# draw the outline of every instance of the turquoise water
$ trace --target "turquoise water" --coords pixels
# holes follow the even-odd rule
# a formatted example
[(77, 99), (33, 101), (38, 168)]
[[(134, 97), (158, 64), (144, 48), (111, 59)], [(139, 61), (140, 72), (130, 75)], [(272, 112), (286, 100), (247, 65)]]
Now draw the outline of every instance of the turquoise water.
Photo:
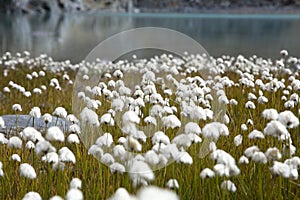
[(285, 48), (289, 50), (292, 55), (299, 56), (300, 52), (300, 15), (257, 15), (197, 14), (121, 14), (99, 13), (95, 14), (85, 13), (79, 14), (52, 15), (38, 16), (6, 15), (0, 15), (0, 53), (7, 51), (16, 52), (27, 50), (31, 51), (34, 56), (44, 53), (51, 55), (54, 59), (61, 60), (69, 59), (73, 62), (77, 62), (85, 58), (89, 51), (93, 49), (97, 44), (110, 36), (119, 32), (139, 27), (161, 27), (173, 29), (181, 32), (191, 37), (200, 43), (212, 56), (219, 56), (225, 54), (234, 56), (241, 54), (248, 56), (255, 54), (259, 56), (275, 58), (278, 56), (280, 49)]

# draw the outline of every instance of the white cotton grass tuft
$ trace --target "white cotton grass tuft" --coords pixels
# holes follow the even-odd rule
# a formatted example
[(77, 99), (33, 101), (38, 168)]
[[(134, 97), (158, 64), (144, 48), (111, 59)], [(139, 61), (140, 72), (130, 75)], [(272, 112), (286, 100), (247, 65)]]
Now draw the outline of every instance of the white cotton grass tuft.
[(153, 166), (158, 165), (160, 160), (159, 161), (159, 157), (154, 150), (150, 150), (146, 152), (144, 156), (146, 162), (151, 166)]
[(35, 146), (35, 153), (38, 155), (42, 155), (40, 154), (51, 152), (55, 152), (56, 150), (56, 148), (52, 146), (52, 145), (49, 141), (43, 140), (45, 141), (39, 141)]
[(272, 109), (273, 108), (269, 109), (265, 109), (262, 113), (262, 117), (268, 120), (276, 120), (278, 116), (278, 113), (276, 109)]
[(288, 51), (284, 49), (283, 48), (280, 52), (280, 54), (283, 58), (284, 57), (288, 56)]
[(138, 154), (132, 159), (135, 161), (141, 161), (145, 162), (145, 159), (143, 155), (139, 154)]
[(201, 143), (202, 141), (202, 137), (201, 139), (198, 135), (194, 134), (190, 133), (192, 134), (188, 134), (188, 136), (192, 142), (193, 143), (198, 144), (196, 143)]
[(209, 152), (213, 152), (217, 150), (217, 148), (216, 143), (212, 141), (212, 142), (209, 143), (209, 147), (207, 148), (209, 148)]
[(248, 99), (249, 101), (254, 100), (258, 99), (257, 98), (256, 95), (252, 93), (248, 93)]
[(266, 135), (270, 135), (270, 136), (278, 138), (280, 140), (286, 140), (290, 138), (290, 135), (288, 131), (284, 125), (280, 122), (275, 120), (273, 120), (269, 122), (264, 129), (264, 134)]
[(65, 200), (82, 200), (84, 199), (83, 194), (80, 190), (75, 188), (71, 188), (67, 193), (65, 197)]
[(8, 147), (13, 148), (21, 149), (22, 147), (22, 141), (19, 137), (15, 136), (11, 137), (8, 141), (8, 144), (7, 142)]
[(234, 143), (236, 147), (237, 147), (242, 144), (243, 138), (243, 136), (239, 134), (240, 135), (235, 136), (234, 139)]
[(251, 158), (254, 162), (259, 163), (265, 164), (267, 163), (267, 159), (264, 153), (259, 151), (255, 151), (257, 152), (254, 152)]
[(268, 148), (265, 153), (265, 155), (268, 161), (280, 160), (282, 157), (282, 156), (278, 148), (274, 147), (272, 148)]
[(124, 160), (122, 159), (126, 159), (126, 157), (127, 151), (126, 151), (124, 146), (122, 145), (117, 145), (113, 147), (113, 154), (114, 158)]
[(290, 157), (294, 155), (296, 151), (296, 148), (292, 143), (290, 139), (287, 143), (288, 144), (284, 144), (283, 147), (283, 154)]
[(57, 163), (53, 163), (52, 168), (53, 171), (59, 171), (57, 170), (64, 171), (66, 164), (63, 162), (59, 162)]
[(40, 94), (42, 94), (42, 90), (39, 88), (34, 88), (33, 91), (33, 93)]
[(256, 108), (255, 104), (251, 101), (248, 101), (247, 103), (246, 101), (245, 108), (250, 109), (256, 109)]
[(65, 200), (63, 198), (57, 195), (54, 196), (49, 199), (50, 200)]
[(66, 120), (71, 123), (74, 124), (78, 124), (79, 122), (79, 121), (76, 117), (76, 116), (72, 114), (68, 114), (70, 115), (67, 115)]
[(103, 154), (103, 152), (102, 148), (97, 145), (93, 145), (89, 148), (88, 153), (88, 155), (92, 155), (96, 157), (97, 158), (101, 158)]
[(94, 126), (100, 126), (100, 122), (99, 122), (97, 113), (90, 109), (86, 107), (85, 107), (80, 114), (81, 122), (85, 125), (87, 123)]
[(290, 166), (288, 164), (279, 162), (278, 161), (274, 161), (274, 163), (272, 167), (271, 166), (270, 170), (272, 173), (272, 174), (284, 177), (285, 178), (290, 178), (292, 174), (291, 172), (292, 170)]
[(216, 164), (214, 167), (214, 171), (216, 175), (221, 176), (231, 177), (230, 176), (230, 168), (227, 166), (223, 164)]
[(82, 185), (82, 181), (78, 178), (72, 178), (71, 182), (70, 183), (70, 189), (74, 189), (73, 188), (77, 189), (81, 189)]
[(21, 112), (22, 110), (22, 108), (20, 104), (15, 104), (12, 106), (12, 110), (14, 110), (16, 112)]
[(140, 124), (138, 123), (140, 123), (140, 119), (138, 115), (133, 111), (128, 111), (124, 113), (122, 117), (122, 120), (125, 125), (132, 123)]
[(179, 185), (177, 180), (175, 179), (169, 179), (167, 183), (166, 182), (166, 186), (170, 189), (179, 189)]
[(264, 135), (261, 131), (255, 130), (251, 131), (248, 135), (248, 138), (251, 139), (264, 139)]
[(153, 135), (151, 140), (153, 145), (157, 143), (170, 144), (170, 140), (168, 136), (163, 132), (161, 131), (157, 131), (159, 132), (155, 132), (154, 135)]
[(37, 141), (43, 141), (44, 139), (41, 133), (34, 128), (32, 127), (26, 127), (26, 128), (22, 130), (19, 134), (23, 140), (28, 141), (36, 142)]
[(67, 142), (71, 144), (80, 144), (80, 141), (77, 135), (75, 134), (70, 134), (67, 139)]
[[(219, 149), (218, 149), (211, 153), (210, 158), (216, 161), (217, 164), (221, 164), (224, 165), (224, 169), (226, 172), (228, 167), (229, 173), (230, 174), (225, 173), (224, 175), (228, 176), (232, 175), (236, 175), (240, 174), (240, 170), (239, 169), (236, 165), (235, 160), (230, 154), (223, 150)], [(220, 172), (219, 170), (220, 174), (222, 174), (221, 169), (220, 167), (220, 169), (221, 170)]]
[(49, 163), (57, 164), (59, 161), (59, 157), (57, 153), (55, 152), (50, 152), (48, 153), (42, 157), (42, 161)]
[(237, 190), (237, 189), (234, 183), (229, 180), (224, 180), (221, 184), (221, 188), (230, 192), (236, 192)]
[(52, 115), (48, 114), (50, 113), (45, 113), (42, 117), (43, 121), (47, 124), (51, 122), (52, 120)]
[(11, 90), (7, 87), (4, 87), (3, 90), (5, 93), (10, 93)]
[(229, 103), (232, 105), (236, 105), (234, 106), (238, 105), (238, 101), (235, 99), (230, 99)]
[(202, 179), (209, 178), (213, 178), (215, 176), (215, 172), (208, 168), (206, 168), (202, 170), (200, 174), (200, 176)]
[(284, 103), (284, 107), (287, 109), (291, 109), (295, 107), (295, 102), (291, 100), (289, 100)]
[(11, 160), (18, 162), (21, 162), (21, 158), (18, 154), (14, 154), (11, 156)]
[(250, 146), (252, 147), (248, 147), (244, 152), (245, 156), (249, 158), (251, 158), (255, 152), (259, 152), (260, 151), (258, 147), (256, 146)]
[(217, 122), (212, 122), (208, 124), (207, 124), (203, 127), (202, 132), (203, 137), (210, 138), (214, 139), (216, 142), (221, 135), (223, 136), (227, 136), (229, 135), (229, 131), (227, 126), (224, 124)]
[(280, 113), (279, 114), (277, 120), (279, 121), (288, 128), (294, 128), (298, 126), (299, 124), (299, 119), (290, 111), (284, 111)]
[(131, 123), (128, 124), (122, 127), (122, 132), (127, 135), (129, 135), (135, 138), (144, 142), (147, 140), (147, 136), (145, 134), (142, 130), (138, 130), (135, 124)]
[(144, 185), (148, 185), (148, 182), (154, 180), (154, 174), (148, 164), (142, 161), (137, 160), (133, 160), (130, 165), (129, 170), (129, 175), (131, 179), (133, 182), (133, 187), (136, 187), (141, 184)]
[(188, 134), (190, 133), (199, 135), (201, 133), (201, 129), (197, 123), (193, 122), (190, 122), (186, 124), (185, 127), (184, 131), (187, 135)]
[(290, 168), (294, 169), (298, 169), (300, 166), (300, 158), (297, 156), (295, 156), (291, 158), (284, 161), (284, 163), (290, 166)]
[(191, 146), (192, 142), (191, 137), (190, 139), (189, 135), (185, 134), (181, 134), (177, 135), (177, 136), (173, 138), (172, 143), (174, 143), (178, 146), (180, 147), (184, 147), (187, 148)]
[(177, 159), (177, 163), (181, 162), (182, 163), (192, 165), (193, 163), (193, 159), (188, 152), (182, 151), (184, 152), (179, 152)]
[(70, 133), (81, 134), (81, 130), (79, 125), (75, 124), (71, 124), (73, 125), (70, 125), (68, 130)]
[(0, 128), (5, 128), (5, 122), (1, 116), (0, 119)]
[(156, 118), (151, 116), (148, 116), (144, 118), (144, 122), (150, 124), (154, 125), (155, 127), (157, 125), (157, 121)]
[(124, 143), (128, 140), (124, 137), (120, 137), (117, 142), (120, 144), (126, 144)]
[(72, 162), (74, 164), (76, 163), (76, 159), (75, 156), (71, 150), (67, 147), (62, 147), (59, 151), (59, 157), (60, 161), (65, 162)]
[(109, 113), (105, 113), (105, 114), (101, 116), (100, 122), (101, 124), (105, 124), (110, 126), (114, 126), (115, 122), (111, 114)]
[(179, 198), (175, 192), (174, 191), (165, 189), (159, 188), (155, 186), (147, 186), (149, 187), (144, 187), (139, 190), (137, 194), (137, 198), (143, 200), (154, 200), (152, 199), (159, 200), (179, 200)]
[(247, 125), (246, 124), (242, 124), (241, 127), (242, 132), (243, 131), (247, 131), (248, 129)]
[(124, 105), (125, 105), (123, 100), (119, 98), (117, 99), (113, 99), (111, 104), (111, 108), (116, 111), (122, 111), (124, 107)]
[(137, 198), (130, 194), (128, 192), (125, 188), (121, 187), (117, 189), (116, 192), (107, 200), (138, 200)]
[(127, 139), (124, 144), (125, 148), (129, 151), (142, 151), (142, 146), (137, 139), (133, 138), (132, 136), (128, 136)]
[(6, 138), (4, 134), (0, 133), (0, 144), (7, 144), (8, 143), (8, 139)]
[(104, 133), (102, 136), (98, 137), (95, 143), (97, 145), (101, 147), (110, 147), (113, 143), (113, 138), (111, 134), (109, 133)]
[(225, 124), (229, 124), (230, 120), (229, 116), (226, 114), (225, 114), (222, 120), (223, 123)]
[(51, 126), (53, 127), (48, 128), (46, 134), (46, 139), (49, 141), (53, 141), (64, 142), (65, 140), (65, 136), (64, 134), (59, 127), (55, 126)]
[(247, 121), (247, 125), (248, 124), (253, 126), (254, 124), (252, 119), (248, 119)]
[(249, 164), (249, 159), (245, 156), (244, 155), (239, 158), (239, 162), (237, 163), (242, 164)]
[(31, 191), (31, 192), (26, 193), (24, 197), (23, 196), (22, 200), (42, 200), (42, 198), (39, 193)]
[(67, 116), (67, 112), (65, 108), (61, 107), (57, 107), (52, 114), (57, 117), (64, 118), (68, 117)]
[(4, 176), (3, 165), (3, 164), (0, 160), (0, 177), (3, 177)]
[(111, 173), (115, 173), (117, 172), (121, 174), (125, 173), (126, 169), (127, 168), (123, 167), (125, 166), (117, 162), (115, 162), (109, 166)]
[(41, 116), (41, 111), (39, 107), (33, 107), (30, 112), (29, 115), (32, 117), (36, 118), (40, 118)]
[(26, 163), (22, 163), (19, 167), (19, 171), (20, 175), (26, 178), (33, 179), (35, 179), (37, 177), (36, 173), (34, 169), (30, 164)]
[(28, 141), (25, 146), (26, 149), (34, 149), (35, 148), (35, 144), (31, 141)]
[(178, 120), (177, 116), (173, 115), (168, 115), (170, 116), (166, 116), (161, 119), (163, 123), (164, 126), (168, 128), (172, 128), (172, 129), (181, 127), (181, 123), (179, 119)]
[(100, 160), (101, 162), (102, 163), (108, 166), (114, 163), (115, 161), (114, 157), (110, 154), (109, 153), (105, 153), (105, 155), (104, 153)]
[(260, 96), (257, 101), (259, 104), (264, 104), (269, 102), (267, 101), (269, 101), (267, 97), (263, 96)]

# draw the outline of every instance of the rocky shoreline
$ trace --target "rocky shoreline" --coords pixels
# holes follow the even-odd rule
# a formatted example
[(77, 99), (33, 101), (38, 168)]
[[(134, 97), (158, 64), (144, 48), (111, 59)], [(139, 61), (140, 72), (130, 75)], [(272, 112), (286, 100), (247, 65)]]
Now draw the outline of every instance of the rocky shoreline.
[(300, 13), (300, 0), (253, 0), (214, 0), (210, 1), (200, 0), (154, 0), (150, 1), (144, 0), (72, 0), (4, 0), (0, 2), (0, 12), (5, 13), (26, 13), (30, 14), (43, 13), (81, 12), (89, 12), (106, 11), (110, 12), (149, 13), (262, 13), (260, 14), (268, 13), (291, 14)]

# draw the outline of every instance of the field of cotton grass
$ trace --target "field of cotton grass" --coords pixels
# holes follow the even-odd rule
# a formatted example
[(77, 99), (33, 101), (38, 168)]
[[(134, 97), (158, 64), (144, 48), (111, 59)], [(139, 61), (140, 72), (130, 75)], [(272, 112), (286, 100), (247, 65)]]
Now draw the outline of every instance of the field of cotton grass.
[[(181, 59), (165, 54), (147, 60), (134, 57), (133, 61), (124, 60), (112, 63), (98, 60), (92, 63), (83, 62), (71, 65), (70, 61), (57, 62), (45, 54), (33, 59), (28, 51), (13, 55), (8, 52), (1, 57), (0, 64), (0, 199), (66, 199), (70, 200), (83, 199), (109, 199), (113, 200), (142, 199), (293, 199), (300, 197), (298, 170), (300, 165), (299, 150), (300, 146), (299, 137), (300, 132), (299, 123), (300, 59), (289, 55), (286, 50), (281, 50), (276, 60), (266, 59), (255, 56), (249, 58), (224, 56), (217, 58), (212, 58), (205, 55), (186, 55)], [(142, 78), (131, 87), (132, 80), (125, 77), (129, 74), (136, 74)], [(94, 82), (95, 73), (100, 79)]]

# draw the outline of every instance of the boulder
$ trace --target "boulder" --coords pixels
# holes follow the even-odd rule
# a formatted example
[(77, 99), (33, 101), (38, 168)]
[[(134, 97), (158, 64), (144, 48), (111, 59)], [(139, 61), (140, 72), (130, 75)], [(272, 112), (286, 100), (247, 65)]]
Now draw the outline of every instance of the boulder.
[[(5, 122), (5, 128), (0, 128), (0, 133), (5, 133), (13, 131), (17, 130), (16, 129), (16, 115), (4, 115), (2, 116), (1, 116)], [(18, 115), (18, 129), (19, 131), (25, 128), (25, 127), (32, 126), (33, 124), (33, 119), (31, 116), (27, 115)], [(58, 121), (57, 118), (58, 117), (53, 116), (52, 119), (52, 120), (49, 124), (48, 122), (48, 127), (53, 126), (59, 126), (62, 130), (66, 130), (69, 127), (70, 123), (66, 121), (66, 120), (62, 118), (58, 118)], [(38, 130), (42, 130), (46, 128), (46, 125), (42, 118), (37, 118), (39, 119), (35, 119), (34, 124), (34, 128)]]

